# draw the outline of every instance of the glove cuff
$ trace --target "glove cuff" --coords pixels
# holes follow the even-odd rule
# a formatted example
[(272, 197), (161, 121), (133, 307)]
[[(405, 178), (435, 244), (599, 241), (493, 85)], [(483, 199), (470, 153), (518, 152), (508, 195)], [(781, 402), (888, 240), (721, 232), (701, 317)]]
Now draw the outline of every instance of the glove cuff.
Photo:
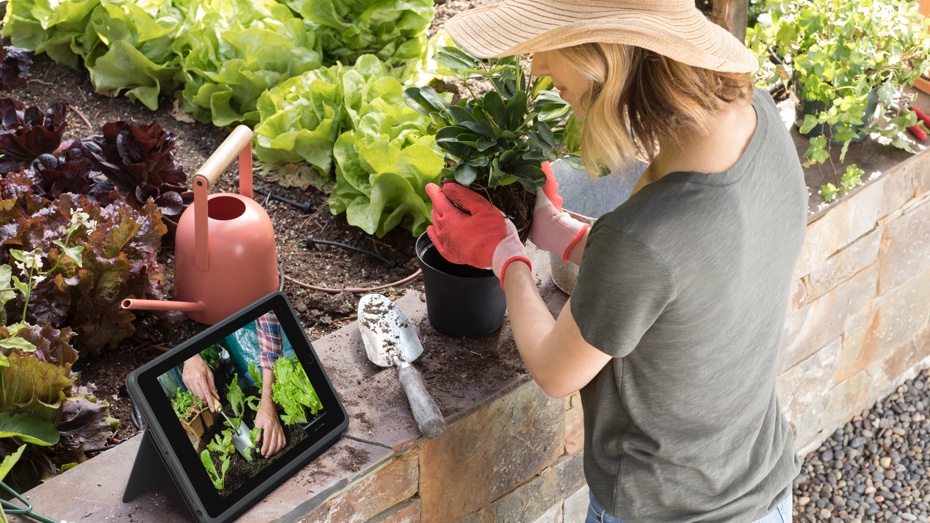
[(570, 253), (577, 243), (582, 239), (586, 232), (590, 229), (590, 225), (586, 223), (582, 223), (582, 227), (578, 231), (576, 235), (569, 243), (565, 249), (562, 255), (562, 261), (568, 262)]
[(524, 247), (513, 224), (507, 219), (506, 224), (507, 234), (501, 242), (496, 247), (492, 257), (492, 270), (497, 277), (501, 280), (501, 286), (503, 289), (503, 276), (507, 266), (511, 261), (518, 260), (525, 262), (528, 266), (532, 267), (531, 263), (528, 258)]

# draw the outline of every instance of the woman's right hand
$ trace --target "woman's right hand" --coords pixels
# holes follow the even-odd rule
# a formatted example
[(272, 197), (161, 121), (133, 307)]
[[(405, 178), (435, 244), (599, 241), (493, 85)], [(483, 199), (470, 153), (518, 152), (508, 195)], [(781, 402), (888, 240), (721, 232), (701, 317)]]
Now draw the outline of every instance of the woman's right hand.
[(188, 389), (206, 403), (211, 412), (215, 412), (220, 400), (215, 384), (212, 371), (199, 354), (197, 354), (185, 361), (183, 366), (182, 381)]
[(564, 261), (568, 261), (568, 256), (572, 249), (583, 236), (590, 226), (586, 223), (572, 217), (562, 209), (562, 199), (558, 193), (558, 184), (549, 163), (545, 161), (541, 166), (547, 177), (545, 186), (536, 190), (536, 200), (529, 238), (538, 248), (559, 255)]

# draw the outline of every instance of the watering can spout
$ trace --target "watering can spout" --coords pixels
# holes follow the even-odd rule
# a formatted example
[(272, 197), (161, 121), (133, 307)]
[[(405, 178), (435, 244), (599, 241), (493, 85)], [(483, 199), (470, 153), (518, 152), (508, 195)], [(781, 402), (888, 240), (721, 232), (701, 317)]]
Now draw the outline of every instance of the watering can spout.
[(200, 302), (137, 299), (124, 299), (121, 303), (121, 308), (128, 310), (176, 311), (188, 313), (197, 313), (205, 311), (205, 305)]

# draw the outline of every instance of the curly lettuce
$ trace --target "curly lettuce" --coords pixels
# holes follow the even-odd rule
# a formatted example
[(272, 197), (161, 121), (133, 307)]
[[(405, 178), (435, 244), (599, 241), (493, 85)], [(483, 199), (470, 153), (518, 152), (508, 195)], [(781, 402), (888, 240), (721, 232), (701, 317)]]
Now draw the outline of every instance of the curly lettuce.
[(243, 123), (253, 126), (260, 121), (256, 103), (262, 93), (289, 78), (322, 66), (322, 57), (312, 24), (294, 15), (287, 7), (272, 0), (209, 0), (195, 3), (187, 10), (184, 33), (174, 45), (175, 52), (184, 56), (182, 65), (185, 79), (182, 97), (183, 108), (201, 122), (222, 126)]
[(277, 0), (287, 5), (305, 19), (315, 24), (317, 33), (325, 59), (324, 65), (351, 64), (364, 54), (374, 54), (387, 65), (390, 74), (402, 80), (409, 78), (414, 72), (426, 49), (426, 31), (432, 22), (435, 13), (433, 0), (394, 0), (388, 3), (381, 0)]
[(323, 407), (297, 356), (277, 358), (273, 370), (275, 377), (275, 381), (272, 386), (272, 397), (274, 402), (281, 406), (284, 412), (280, 419), (287, 425), (307, 423), (306, 409), (310, 409), (311, 415), (316, 415)]

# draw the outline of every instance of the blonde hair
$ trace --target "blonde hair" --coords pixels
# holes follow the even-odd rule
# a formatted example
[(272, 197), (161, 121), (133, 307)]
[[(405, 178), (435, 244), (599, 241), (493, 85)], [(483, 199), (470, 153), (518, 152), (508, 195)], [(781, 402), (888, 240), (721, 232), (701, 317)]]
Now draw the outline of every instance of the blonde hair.
[(753, 86), (750, 76), (744, 73), (726, 73), (690, 66), (643, 48), (619, 44), (588, 43), (558, 50), (588, 82), (588, 89), (581, 102), (586, 111), (581, 138), (581, 151), (587, 170), (592, 173), (624, 166), (638, 156), (652, 161), (660, 144), (681, 144), (682, 131), (689, 130), (706, 136), (710, 118), (723, 102), (751, 99)]

